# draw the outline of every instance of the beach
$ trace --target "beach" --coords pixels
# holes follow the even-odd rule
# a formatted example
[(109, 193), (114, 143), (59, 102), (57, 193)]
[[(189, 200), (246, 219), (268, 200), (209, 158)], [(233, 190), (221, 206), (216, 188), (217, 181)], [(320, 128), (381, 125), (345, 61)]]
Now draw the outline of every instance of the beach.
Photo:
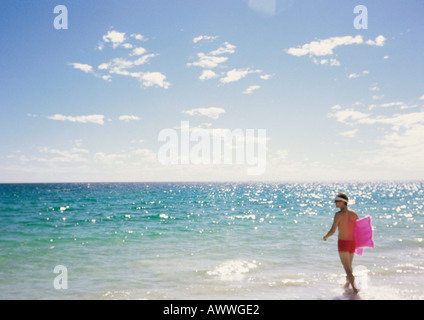
[[(0, 184), (0, 299), (307, 299), (351, 299), (353, 295), (343, 289), (345, 276), (337, 251), (337, 234), (325, 242), (321, 239), (331, 226), (336, 209), (332, 200), (337, 192), (346, 192), (352, 201), (348, 206), (362, 217), (370, 215), (374, 229), (375, 249), (365, 249), (363, 257), (355, 256), (353, 264), (360, 292), (356, 299), (424, 299), (424, 182), (323, 183), (227, 182), (217, 183), (195, 182), (143, 183), (76, 183)], [(67, 272), (67, 288), (55, 288), (55, 280), (60, 274), (54, 272), (55, 266), (64, 266)]]

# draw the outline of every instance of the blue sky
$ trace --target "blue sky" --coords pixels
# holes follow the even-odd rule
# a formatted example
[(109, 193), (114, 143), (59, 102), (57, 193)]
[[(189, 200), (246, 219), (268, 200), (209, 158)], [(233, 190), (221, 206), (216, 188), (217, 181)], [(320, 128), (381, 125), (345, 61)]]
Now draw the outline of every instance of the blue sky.
[[(132, 181), (243, 180), (316, 181), (395, 180), (424, 179), (424, 64), (422, 59), (424, 26), (422, 15), (424, 5), (423, 1), (318, 1), (265, 0), (203, 1), (195, 0), (153, 1), (5, 1), (0, 2), (0, 49), (0, 182)], [(178, 130), (182, 121), (189, 121), (192, 128), (215, 129), (266, 129), (266, 172), (257, 176), (247, 175), (246, 165), (228, 164), (198, 165), (164, 165), (158, 162), (157, 153), (163, 143), (158, 140), (159, 131), (168, 128)], [(68, 30), (54, 29), (54, 6), (66, 5), (68, 12)], [(368, 29), (355, 29), (353, 8), (361, 3), (368, 9)]]

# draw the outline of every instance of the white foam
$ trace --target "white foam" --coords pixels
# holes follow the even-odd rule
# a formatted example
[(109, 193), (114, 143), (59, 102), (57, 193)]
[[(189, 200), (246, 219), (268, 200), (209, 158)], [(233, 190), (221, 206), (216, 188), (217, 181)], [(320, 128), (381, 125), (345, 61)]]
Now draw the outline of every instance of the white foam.
[[(352, 288), (344, 289), (344, 293), (334, 299), (347, 299), (354, 300), (358, 299), (363, 300), (390, 300), (413, 299), (423, 300), (423, 295), (412, 290), (408, 289), (395, 288), (390, 285), (379, 283), (375, 284), (371, 276), (373, 274), (364, 266), (359, 265), (354, 268), (353, 273), (355, 277), (355, 285), (359, 290), (359, 295), (354, 294)], [(343, 281), (341, 280), (340, 284), (345, 281), (343, 276)], [(339, 292), (338, 288), (335, 292)]]
[(281, 280), (281, 282), (283, 285), (292, 286), (302, 286), (308, 283), (307, 282), (304, 278), (299, 278), (297, 279), (285, 279)]
[(211, 276), (215, 276), (224, 281), (239, 281), (243, 279), (247, 273), (253, 269), (256, 269), (258, 265), (255, 260), (251, 261), (239, 260), (230, 260), (222, 263), (215, 267), (213, 271), (208, 271), (207, 274)]
[(368, 289), (368, 281), (369, 283), (368, 275), (370, 271), (364, 266), (360, 265), (359, 265), (355, 267), (354, 266), (353, 273), (355, 277), (355, 285), (358, 289), (363, 291)]
[(370, 285), (367, 289), (359, 292), (360, 299), (371, 300), (392, 300), (415, 299), (422, 300), (424, 296), (414, 294), (412, 291), (399, 289), (398, 288), (394, 288), (388, 285), (378, 286)]

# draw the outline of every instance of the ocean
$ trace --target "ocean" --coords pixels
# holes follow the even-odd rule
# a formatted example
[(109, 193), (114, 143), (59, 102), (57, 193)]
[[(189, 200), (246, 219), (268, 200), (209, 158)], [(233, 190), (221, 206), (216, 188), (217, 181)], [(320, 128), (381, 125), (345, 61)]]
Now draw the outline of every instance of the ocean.
[(347, 193), (352, 200), (349, 207), (357, 212), (360, 217), (371, 216), (374, 229), (375, 248), (365, 249), (363, 257), (355, 256), (353, 263), (357, 284), (361, 291), (354, 299), (424, 299), (424, 182), (324, 183), (232, 183), (156, 182), (152, 183), (76, 183), (0, 184), (0, 299), (349, 299), (354, 296), (342, 288), (346, 278), (337, 251), (337, 233), (324, 242), (322, 238), (330, 228), (336, 209), (333, 202), (334, 195), (339, 192)]

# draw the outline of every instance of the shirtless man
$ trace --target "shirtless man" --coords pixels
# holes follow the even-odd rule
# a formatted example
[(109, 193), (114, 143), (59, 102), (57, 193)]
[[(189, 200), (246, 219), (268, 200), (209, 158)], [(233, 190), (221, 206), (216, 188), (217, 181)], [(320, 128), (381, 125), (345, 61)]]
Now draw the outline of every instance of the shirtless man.
[(322, 239), (326, 242), (328, 238), (335, 233), (336, 229), (338, 229), (338, 248), (340, 259), (345, 270), (347, 282), (346, 281), (345, 288), (347, 288), (351, 284), (355, 294), (359, 291), (354, 285), (354, 278), (352, 270), (352, 263), (355, 250), (354, 229), (355, 221), (359, 218), (355, 211), (349, 210), (347, 205), (349, 200), (347, 194), (339, 193), (334, 199), (336, 207), (341, 210), (335, 214), (333, 225), (330, 230)]

